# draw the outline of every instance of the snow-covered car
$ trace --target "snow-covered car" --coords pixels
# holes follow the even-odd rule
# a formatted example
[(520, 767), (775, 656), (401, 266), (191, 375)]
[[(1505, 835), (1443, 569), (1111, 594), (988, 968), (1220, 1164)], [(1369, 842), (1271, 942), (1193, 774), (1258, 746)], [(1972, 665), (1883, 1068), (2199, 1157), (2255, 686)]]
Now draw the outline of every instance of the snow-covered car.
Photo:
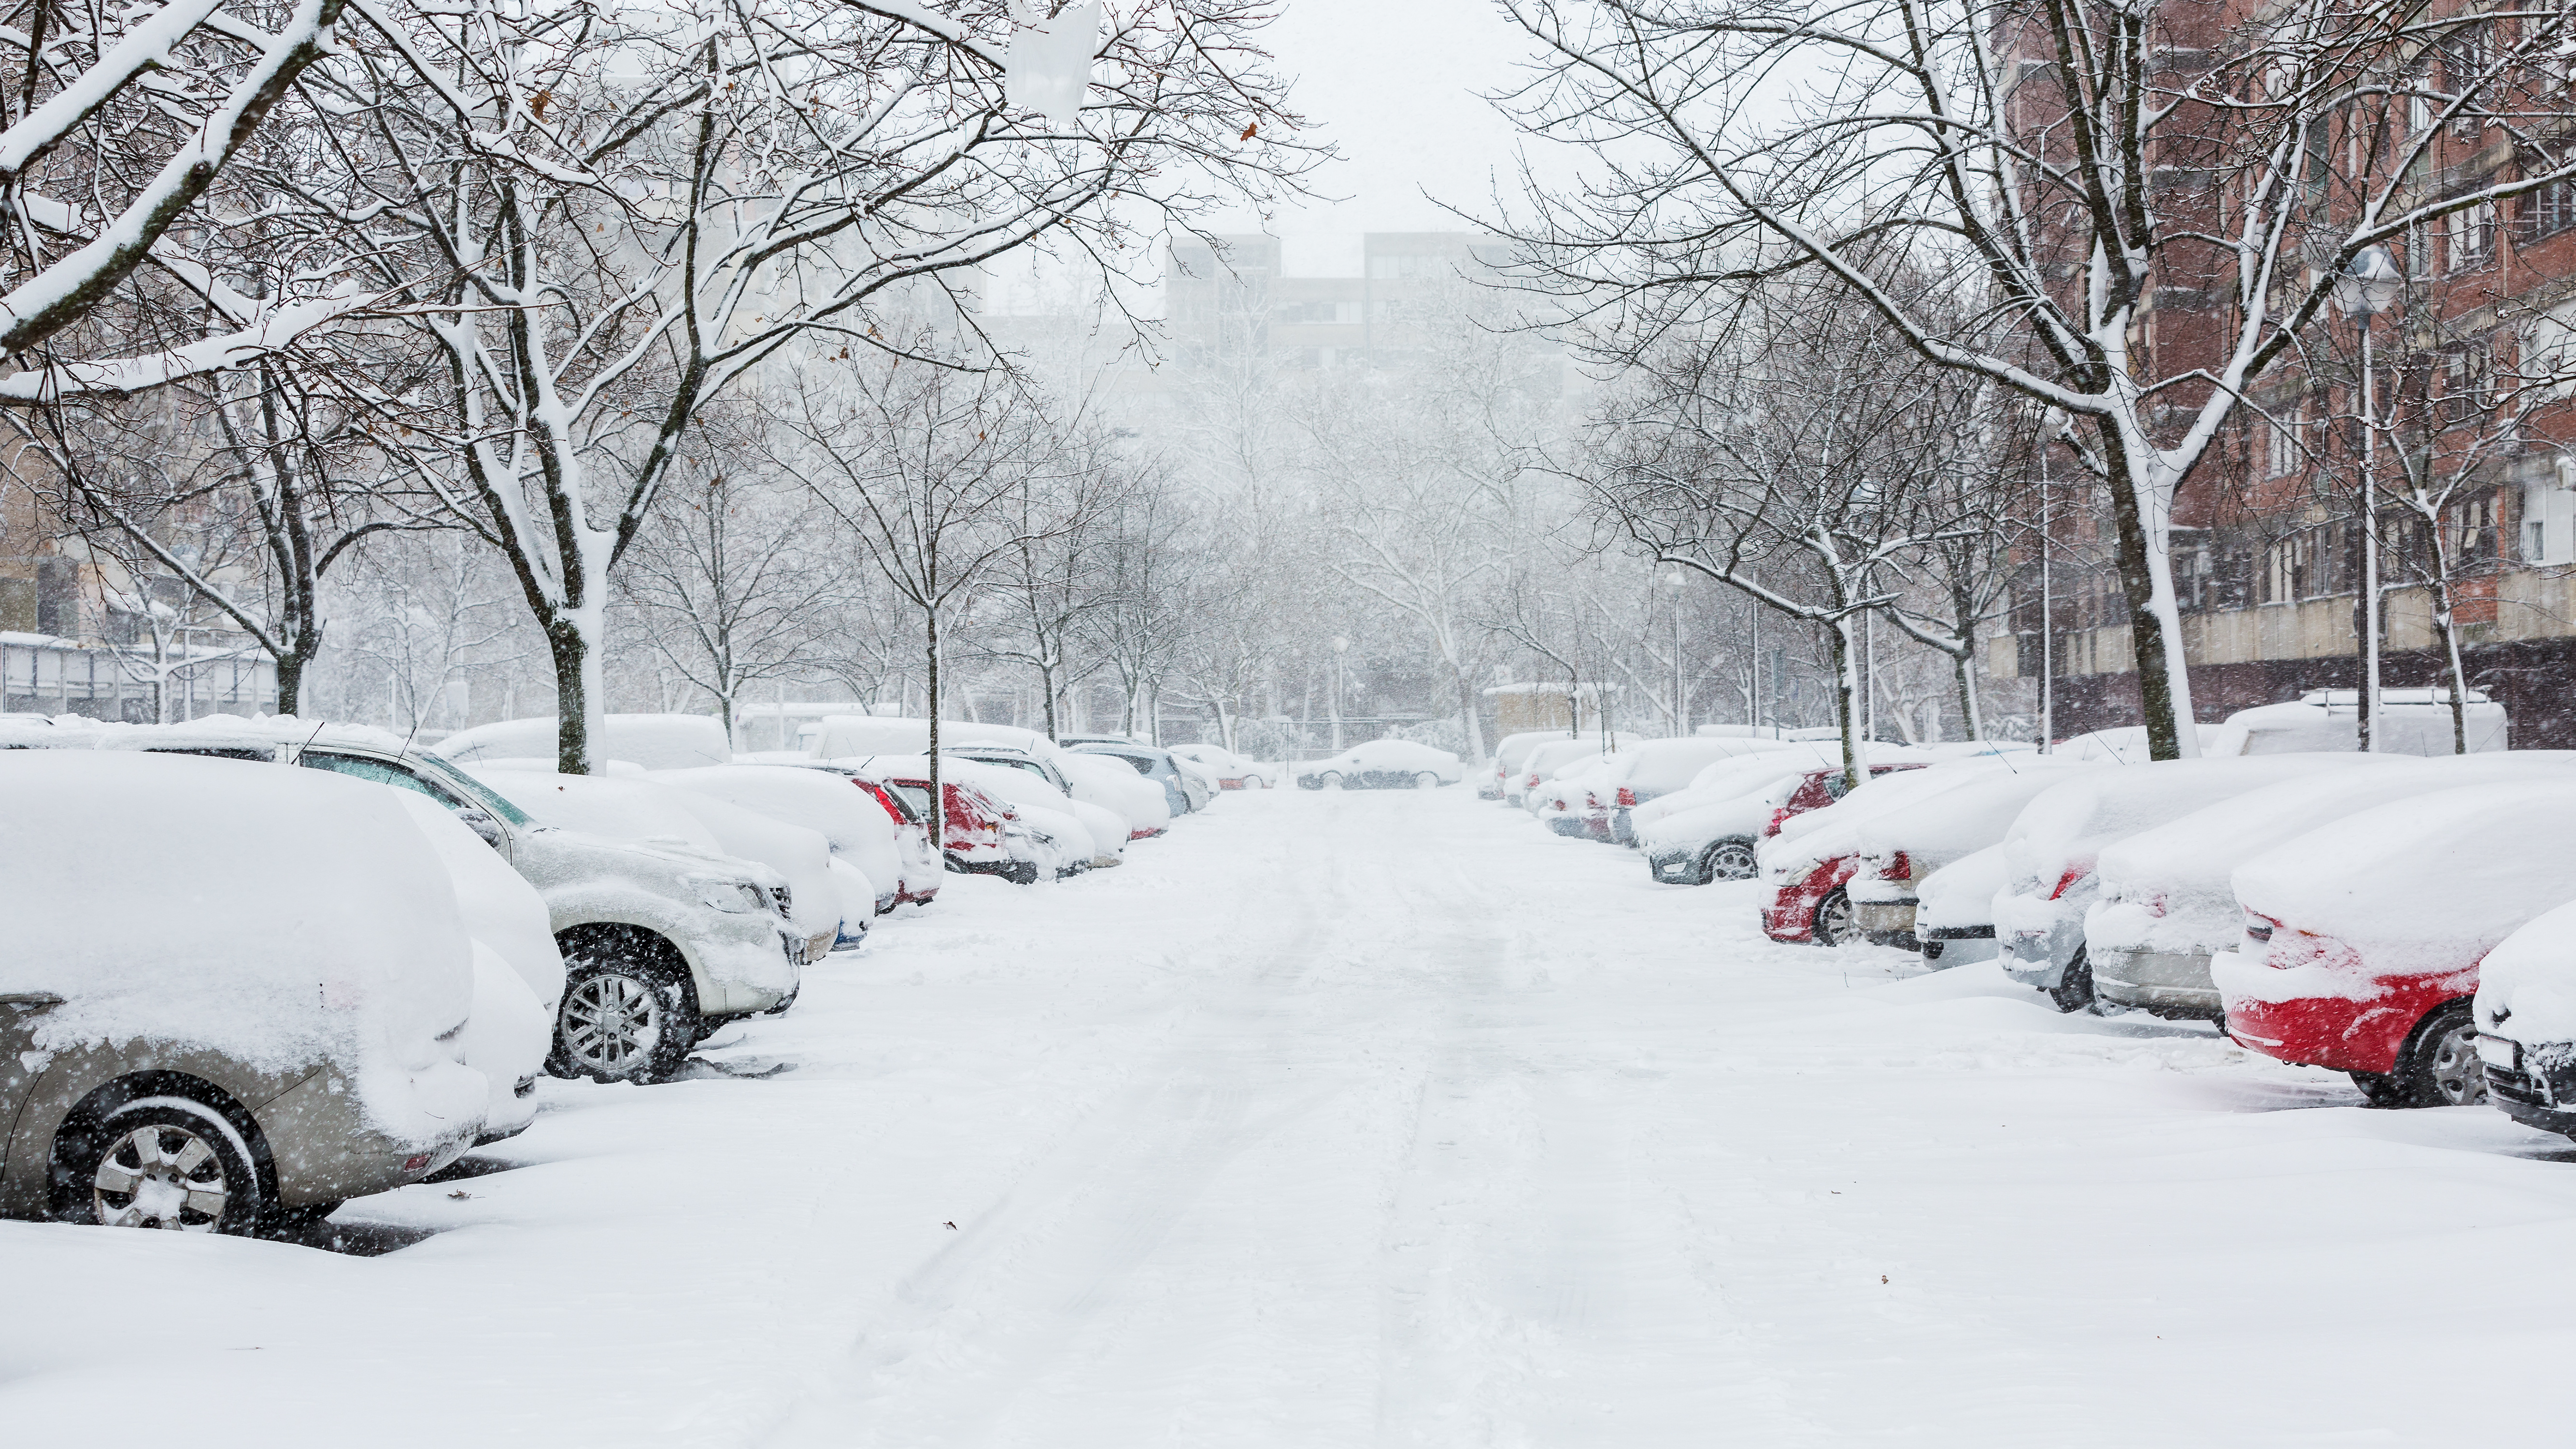
[[(827, 844), (837, 885), (842, 889), (844, 917), (891, 913), (902, 898), (904, 869), (896, 835), (896, 821), (877, 797), (845, 775), (801, 767), (739, 764), (650, 773), (648, 779), (703, 794), (780, 822), (817, 832)], [(858, 934), (845, 920), (843, 935)]]
[[(2476, 689), (2464, 694), (2460, 720), (2454, 720), (2449, 689), (2383, 689), (2380, 694), (2376, 747), (2379, 753), (2431, 757), (2452, 756), (2464, 723), (2469, 753), (2502, 752), (2508, 750), (2508, 722), (2504, 708)], [(2243, 733), (2241, 754), (2256, 755), (2311, 751), (2348, 751), (2358, 749), (2359, 691), (2347, 689), (2306, 690), (2298, 701), (2250, 708), (2229, 716), (2224, 726)]]
[(1479, 777), (1478, 799), (1507, 800), (1513, 797), (1512, 788), (1529, 753), (1542, 743), (1567, 738), (1566, 730), (1520, 731), (1504, 736), (1496, 742), (1486, 772)]
[(324, 770), (420, 793), (439, 804), (499, 853), (543, 897), (567, 975), (548, 1072), (618, 1081), (660, 1081), (684, 1063), (688, 1049), (729, 1018), (784, 1011), (792, 1004), (804, 965), (829, 949), (832, 940), (795, 924), (787, 882), (773, 870), (690, 840), (688, 826), (603, 833), (548, 827), (484, 781), (442, 757), (408, 749), (387, 731), (279, 716), (250, 720), (217, 715), (178, 725), (103, 726), (86, 741), (103, 750), (201, 755)]
[(2305, 754), (2253, 758), (2229, 757), (2137, 763), (2084, 772), (2041, 793), (2017, 816), (2002, 843), (2011, 872), (1993, 907), (1999, 957), (2006, 973), (2044, 993), (2062, 1012), (2085, 1009), (2096, 999), (2085, 949), (2084, 918), (2098, 893), (2097, 863), (2100, 852), (2121, 840), (2253, 790), (2311, 775), (2381, 765), (2382, 758), (2363, 754)]
[(1122, 814), (1128, 823), (1128, 839), (1145, 839), (1165, 834), (1176, 815), (1186, 810), (1186, 798), (1176, 811), (1171, 792), (1162, 782), (1139, 773), (1132, 760), (1084, 751), (1063, 751), (1056, 756), (1052, 763), (1074, 797)]
[(1202, 743), (1171, 746), (1169, 751), (1175, 756), (1198, 764), (1210, 771), (1222, 790), (1264, 789), (1276, 787), (1278, 772), (1276, 766), (1255, 761), (1216, 745)]
[(2357, 776), (2341, 771), (2275, 784), (2220, 802), (2106, 847), (2100, 852), (2098, 897), (2085, 915), (2084, 948), (2095, 991), (2102, 999), (2175, 1019), (2218, 1019), (2220, 996), (2208, 970), (2211, 957), (2242, 940), (2244, 917), (2231, 885), (2236, 866), (2290, 840), (2376, 806), (2452, 788), (2510, 778), (2563, 779), (2576, 775), (2576, 756), (2563, 752), (2499, 752), (2468, 757), (2395, 760)]
[(0, 979), (0, 1215), (231, 1234), (287, 1229), (325, 1215), (341, 1201), (414, 1183), (460, 1156), (481, 1134), (491, 1084), (460, 1059), (475, 997), (475, 945), (437, 852), (392, 793), (317, 774), (261, 771), (209, 760), (120, 752), (33, 750), (1, 752), (0, 917), (8, 922)]
[[(1848, 844), (1855, 854), (1845, 887), (1856, 931), (1869, 942), (1919, 952), (1923, 944), (1916, 934), (1917, 883), (1969, 854), (1999, 844), (2019, 812), (2031, 799), (2074, 771), (2100, 767), (2025, 752), (2015, 755), (1970, 755), (1925, 771), (1925, 777), (1939, 776), (1945, 787), (1857, 823)], [(1814, 854), (1818, 846), (1811, 838), (1807, 849)]]
[(1006, 804), (1049, 845), (1038, 865), (1041, 877), (1049, 879), (1121, 864), (1127, 826), (1123, 816), (1072, 798), (1041, 772), (1020, 765), (991, 763), (990, 759), (948, 755), (942, 759), (942, 781), (951, 776)]
[[(1515, 747), (1508, 756), (1498, 754), (1498, 764), (1508, 758), (1511, 768), (1502, 778), (1503, 798), (1507, 804), (1526, 807), (1525, 792), (1545, 782), (1558, 768), (1583, 757), (1606, 757), (1640, 741), (1638, 736), (1624, 732), (1594, 732), (1573, 733), (1559, 729), (1534, 738), (1522, 735), (1506, 736), (1506, 747)], [(1523, 739), (1530, 739), (1526, 749), (1516, 748)]]
[[(937, 851), (943, 870), (964, 874), (989, 874), (1023, 886), (1055, 875), (1063, 852), (1052, 838), (1023, 818), (1011, 804), (958, 779), (953, 771), (943, 771), (940, 786), (944, 801), (941, 841)], [(926, 822), (930, 811), (931, 766), (927, 755), (858, 757), (833, 763), (829, 768), (851, 768), (894, 793), (916, 817)], [(926, 823), (922, 833), (924, 851), (930, 850)]]
[[(1634, 814), (1636, 843), (1654, 881), (1691, 886), (1753, 878), (1759, 873), (1756, 851), (1791, 799), (1804, 803), (1790, 808), (1816, 808), (1840, 794), (1839, 749), (1801, 745), (1791, 750), (1762, 754), (1705, 768), (1687, 789), (1648, 803)], [(1896, 765), (1874, 764), (1874, 773), (1886, 773)]]
[(1538, 822), (1553, 833), (1571, 838), (1589, 837), (1606, 843), (1610, 838), (1606, 811), (1598, 810), (1594, 804), (1609, 788), (1606, 782), (1616, 777), (1624, 756), (1584, 756), (1556, 772), (1549, 780), (1525, 793), (1524, 805)]
[[(730, 763), (734, 755), (721, 722), (709, 716), (676, 714), (611, 714), (604, 717), (600, 737), (592, 742), (592, 762), (623, 761), (647, 770), (683, 769)], [(539, 762), (549, 770), (559, 761), (559, 720), (553, 716), (502, 721), (457, 731), (429, 747), (431, 752), (459, 764), (486, 765), (503, 760)]]
[(2228, 1032), (2239, 1044), (2279, 1059), (2347, 1072), (2375, 1105), (2445, 1105), (2477, 1101), (2484, 1092), (2471, 1007), (2487, 952), (2571, 894), (2567, 861), (2576, 855), (2576, 783), (2515, 780), (2425, 794), (2372, 807), (2287, 841), (2239, 865), (2232, 880), (2246, 928), (2238, 947), (2210, 960)]
[(1914, 932), (1923, 961), (1942, 968), (1994, 959), (1998, 956), (1992, 906), (2010, 871), (2001, 843), (1972, 852), (1920, 878), (1915, 884)]
[[(1060, 767), (1051, 745), (1044, 756), (1006, 744), (964, 745), (943, 753), (943, 759), (973, 762), (1007, 772), (1013, 794), (986, 778), (981, 787), (1004, 798), (1024, 812), (1034, 809), (1071, 813), (1087, 835), (1093, 851), (1084, 864), (1104, 868), (1118, 863), (1146, 817), (1136, 813), (1133, 782), (1086, 773), (1080, 783)], [(1071, 835), (1046, 827), (1060, 839), (1071, 842)], [(1147, 809), (1160, 811), (1159, 791), (1154, 801)], [(1120, 804), (1103, 803), (1114, 797)]]
[(1295, 783), (1306, 790), (1428, 788), (1461, 782), (1465, 773), (1457, 755), (1411, 741), (1387, 739), (1358, 744), (1333, 757), (1300, 765), (1295, 773)]
[[(1980, 767), (1956, 763), (1938, 768), (1919, 762), (1879, 762), (1891, 747), (1872, 745), (1872, 779), (1845, 795), (1781, 817), (1757, 853), (1762, 878), (1770, 893), (1759, 918), (1766, 935), (1776, 941), (1833, 947), (1861, 937), (1850, 883), (1860, 860), (1859, 827), (1876, 817), (1982, 781), (1988, 772)], [(1838, 787), (1844, 776), (1835, 771), (1805, 778), (1785, 795), (1793, 803), (1819, 785)], [(1773, 798), (1781, 798), (1783, 787), (1774, 787)]]
[(2494, 947), (2481, 961), (2472, 1018), (2480, 1033), (2474, 1042), (2490, 1102), (2523, 1126), (2576, 1137), (2576, 902), (2555, 907), (2531, 919)]
[[(859, 715), (833, 715), (821, 719), (813, 750), (815, 758), (838, 759), (869, 755), (923, 755), (929, 751), (931, 723), (927, 718)], [(1039, 759), (1053, 758), (1059, 747), (1042, 732), (1009, 726), (943, 719), (938, 722), (939, 743), (942, 753), (994, 745)]]
[(1205, 789), (1173, 754), (1158, 747), (1123, 743), (1083, 744), (1070, 747), (1068, 753), (1120, 760), (1141, 777), (1154, 783), (1164, 791), (1169, 815), (1175, 817), (1204, 807), (1209, 797), (1202, 793)]
[(1635, 843), (1633, 811), (1658, 799), (1687, 789), (1708, 766), (1757, 755), (1800, 754), (1801, 747), (1788, 742), (1748, 737), (1694, 736), (1641, 742), (1615, 755), (1613, 766), (1597, 777), (1587, 790), (1587, 834), (1628, 846)]

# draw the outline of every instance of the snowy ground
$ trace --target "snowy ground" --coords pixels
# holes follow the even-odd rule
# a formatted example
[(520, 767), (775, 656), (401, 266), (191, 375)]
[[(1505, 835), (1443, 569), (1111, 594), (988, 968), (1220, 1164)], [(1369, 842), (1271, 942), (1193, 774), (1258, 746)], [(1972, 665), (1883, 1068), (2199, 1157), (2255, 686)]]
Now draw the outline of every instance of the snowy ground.
[(351, 1254), (269, 1243), (0, 1223), (0, 1439), (28, 1445), (100, 1441), (107, 1426), (157, 1423), (191, 1446), (1177, 1446), (2100, 1445), (2559, 1442), (2568, 1420), (2556, 1371), (2576, 1345), (2576, 1151), (2483, 1110), (2365, 1112), (2341, 1080), (2253, 1059), (2198, 1027), (2059, 1016), (1985, 966), (1925, 976), (1893, 952), (1776, 947), (1757, 935), (1750, 886), (1654, 887), (1631, 852), (1551, 836), (1455, 787), (1432, 794), (1233, 794), (1105, 875), (1025, 891), (970, 878), (811, 975), (796, 1013), (719, 1035), (698, 1080), (644, 1090), (546, 1084), (546, 1113), (476, 1176), (352, 1204), (339, 1218)]

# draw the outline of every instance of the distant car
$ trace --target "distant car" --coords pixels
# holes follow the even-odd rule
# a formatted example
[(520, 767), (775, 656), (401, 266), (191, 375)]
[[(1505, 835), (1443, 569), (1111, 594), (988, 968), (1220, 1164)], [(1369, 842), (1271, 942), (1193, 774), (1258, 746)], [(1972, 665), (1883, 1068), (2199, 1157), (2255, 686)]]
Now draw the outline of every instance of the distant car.
[[(2241, 1045), (2282, 1060), (2347, 1072), (2374, 1105), (2458, 1105), (2482, 1100), (2486, 1090), (2471, 999), (2480, 988), (2480, 963), (2494, 947), (2570, 896), (2567, 861), (2576, 855), (2576, 783), (2518, 782), (2465, 787), (2383, 804), (2287, 841), (2237, 867), (2232, 882), (2246, 922), (2240, 946), (2210, 961), (2229, 1035)], [(2491, 997), (2487, 1028), (2512, 1027), (2491, 1009), (2529, 996), (2542, 1007), (2546, 994), (2525, 984), (2510, 996)], [(2546, 1011), (2534, 1024), (2546, 1036)]]
[(1553, 730), (1535, 738), (1522, 735), (1507, 736), (1504, 751), (1498, 753), (1498, 763), (1508, 760), (1512, 769), (1500, 779), (1504, 802), (1526, 808), (1526, 792), (1550, 779), (1558, 768), (1583, 757), (1602, 758), (1640, 741), (1638, 735), (1622, 732), (1601, 733), (1596, 731), (1578, 734)]
[[(1840, 752), (1800, 748), (1794, 751), (1760, 755), (1705, 768), (1687, 789), (1649, 803), (1637, 813), (1635, 831), (1651, 877), (1660, 883), (1697, 886), (1720, 881), (1750, 880), (1759, 874), (1757, 851), (1762, 840), (1775, 830), (1784, 810), (1794, 813), (1827, 805), (1840, 796), (1841, 769), (1827, 757)], [(1897, 763), (1873, 764), (1874, 774), (1900, 767)]]
[(1331, 758), (1298, 766), (1296, 777), (1297, 786), (1308, 790), (1426, 788), (1461, 782), (1465, 771), (1457, 755), (1425, 745), (1401, 740), (1378, 740), (1357, 745)]
[(1213, 772), (1221, 790), (1234, 790), (1275, 788), (1278, 778), (1277, 768), (1211, 744), (1169, 746), (1174, 755), (1197, 762)]
[(2058, 760), (2026, 752), (2014, 756), (1970, 755), (1935, 767), (1933, 773), (1954, 784), (1857, 823), (1849, 842), (1856, 854), (1846, 887), (1857, 932), (1874, 944), (1921, 952), (1923, 943), (1916, 933), (1917, 883), (1971, 853), (1999, 844), (2024, 805), (2072, 772), (2099, 767), (2086, 762)]
[[(940, 790), (945, 799), (941, 847), (944, 869), (954, 873), (992, 875), (1024, 886), (1055, 875), (1058, 851), (1052, 838), (1022, 819), (1012, 805), (943, 771)], [(930, 761), (925, 755), (853, 757), (835, 764), (860, 771), (862, 780), (876, 780), (919, 821), (927, 822), (930, 805)], [(923, 849), (929, 849), (926, 823), (922, 827)]]
[[(600, 737), (591, 743), (594, 768), (607, 761), (623, 761), (647, 770), (682, 769), (731, 763), (734, 754), (722, 723), (711, 716), (678, 714), (610, 714), (603, 717)], [(503, 759), (543, 763), (550, 770), (558, 760), (559, 722), (554, 716), (506, 720), (458, 731), (429, 747), (429, 751), (458, 764), (487, 765)]]
[(1798, 754), (1801, 747), (1789, 743), (1752, 737), (1692, 736), (1641, 742), (1614, 757), (1618, 763), (1595, 781), (1587, 805), (1587, 832), (1595, 838), (1633, 845), (1635, 838), (1631, 812), (1658, 799), (1688, 788), (1699, 773), (1713, 764), (1767, 754)]
[(1999, 958), (2006, 973), (2041, 992), (2063, 1012), (2086, 1010), (2096, 997), (2085, 947), (2085, 916), (2098, 894), (2097, 860), (2104, 848), (2237, 795), (2311, 774), (2383, 766), (2385, 757), (2342, 753), (2149, 761), (2085, 771), (2034, 797), (2013, 822), (2002, 843), (2011, 872), (1993, 907)]
[(461, 1059), (475, 997), (477, 949), (439, 857), (391, 792), (314, 773), (252, 770), (204, 759), (117, 752), (31, 750), (0, 753), (0, 797), (8, 801), (9, 829), (0, 830), (0, 918), (8, 921), (8, 947), (0, 952), (0, 1216), (226, 1234), (297, 1230), (349, 1199), (414, 1183), (454, 1161), (481, 1135), (491, 1086)]

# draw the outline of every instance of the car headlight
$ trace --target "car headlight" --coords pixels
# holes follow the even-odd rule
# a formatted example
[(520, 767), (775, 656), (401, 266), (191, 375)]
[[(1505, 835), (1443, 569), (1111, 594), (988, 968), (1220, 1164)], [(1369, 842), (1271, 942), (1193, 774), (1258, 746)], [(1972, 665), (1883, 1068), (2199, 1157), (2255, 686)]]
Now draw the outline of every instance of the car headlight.
[(691, 882), (704, 903), (717, 910), (730, 913), (766, 912), (770, 906), (769, 898), (754, 884), (740, 880), (710, 877), (696, 877)]

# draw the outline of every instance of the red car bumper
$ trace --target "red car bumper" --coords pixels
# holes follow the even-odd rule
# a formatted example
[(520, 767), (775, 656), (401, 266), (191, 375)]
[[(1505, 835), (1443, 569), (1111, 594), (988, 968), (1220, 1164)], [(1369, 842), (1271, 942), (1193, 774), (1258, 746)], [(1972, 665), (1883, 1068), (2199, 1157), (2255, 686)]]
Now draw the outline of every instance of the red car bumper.
[(1851, 877), (1857, 858), (1845, 856), (1821, 863), (1802, 880), (1786, 883), (1775, 889), (1773, 898), (1761, 911), (1762, 928), (1771, 939), (1786, 943), (1805, 943), (1811, 940), (1816, 911), (1827, 895)]
[(2303, 997), (2282, 1002), (2225, 996), (2226, 1030), (2243, 1046), (2288, 1062), (2347, 1072), (2392, 1073), (2405, 1042), (2428, 1012), (2475, 992), (2474, 974), (2463, 984), (2459, 973), (2447, 972), (2434, 975), (2381, 978), (2385, 994), (2363, 1002), (2337, 997)]

